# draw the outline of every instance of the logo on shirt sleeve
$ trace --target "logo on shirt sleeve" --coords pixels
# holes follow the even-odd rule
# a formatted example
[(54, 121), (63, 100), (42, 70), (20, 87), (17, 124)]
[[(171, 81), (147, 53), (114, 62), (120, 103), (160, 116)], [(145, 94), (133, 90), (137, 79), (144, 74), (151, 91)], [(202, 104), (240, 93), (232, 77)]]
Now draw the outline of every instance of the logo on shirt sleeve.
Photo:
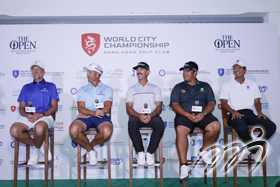
[(182, 93), (185, 93), (186, 91), (182, 89), (182, 91), (181, 89)]

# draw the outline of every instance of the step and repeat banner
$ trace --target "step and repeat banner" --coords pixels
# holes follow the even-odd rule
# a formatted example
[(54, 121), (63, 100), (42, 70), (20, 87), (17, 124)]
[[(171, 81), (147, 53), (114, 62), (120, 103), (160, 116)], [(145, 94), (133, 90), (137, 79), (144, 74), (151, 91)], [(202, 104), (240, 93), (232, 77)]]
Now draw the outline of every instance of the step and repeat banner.
[[(197, 62), (199, 69), (197, 78), (210, 84), (216, 96), (216, 106), (213, 113), (219, 120), (222, 126), (221, 108), (219, 97), (222, 84), (234, 78), (232, 67), (233, 62), (238, 59), (244, 59), (247, 63), (247, 70), (246, 78), (257, 82), (262, 96), (261, 100), (263, 111), (268, 116), (279, 126), (279, 78), (278, 73), (276, 26), (271, 24), (83, 24), (41, 25), (0, 25), (0, 48), (0, 169), (1, 173), (0, 179), (13, 179), (14, 140), (10, 135), (9, 128), (20, 115), (18, 109), (19, 104), (17, 100), (23, 85), (32, 81), (30, 66), (34, 60), (41, 60), (45, 65), (45, 80), (56, 84), (60, 99), (56, 115), (55, 128), (54, 167), (55, 179), (77, 179), (77, 165), (76, 146), (69, 136), (69, 126), (78, 114), (77, 105), (77, 90), (82, 86), (87, 84), (86, 72), (82, 68), (92, 63), (99, 63), (105, 71), (100, 80), (113, 88), (112, 119), (114, 130), (111, 140), (111, 154), (112, 178), (129, 178), (129, 155), (128, 142), (129, 138), (127, 127), (128, 117), (125, 106), (125, 100), (127, 89), (137, 82), (137, 77), (132, 67), (142, 60), (150, 65), (151, 72), (148, 78), (150, 82), (158, 85), (161, 89), (163, 97), (163, 106), (161, 116), (164, 121), (165, 129), (163, 137), (164, 177), (169, 178), (179, 177), (179, 161), (176, 149), (175, 140), (174, 119), (175, 115), (170, 106), (170, 94), (173, 87), (184, 79), (179, 69), (186, 62), (191, 60)], [(279, 128), (270, 143), (267, 155), (267, 171), (269, 176), (280, 176), (279, 151)], [(202, 144), (202, 135), (189, 136), (189, 144), (188, 157), (196, 158), (198, 151)], [(154, 177), (154, 169), (144, 169), (139, 168), (134, 170), (134, 178), (149, 178)], [(107, 178), (107, 169), (88, 169), (87, 178)], [(30, 170), (30, 179), (44, 179), (43, 170)], [(97, 146), (98, 159), (107, 159), (106, 146)], [(25, 144), (20, 144), (19, 162), (25, 162)], [(194, 170), (193, 177), (203, 177), (203, 168), (199, 167)], [(224, 146), (223, 127), (216, 144)], [(238, 176), (247, 176), (247, 168), (239, 168)], [(261, 167), (254, 171), (254, 176), (262, 176), (262, 171)], [(143, 142), (146, 148), (149, 143), (149, 136), (143, 136)], [(18, 174), (20, 180), (25, 178), (25, 171), (21, 169)], [(223, 177), (222, 168), (218, 168), (218, 176)], [(211, 171), (208, 176), (213, 176)]]

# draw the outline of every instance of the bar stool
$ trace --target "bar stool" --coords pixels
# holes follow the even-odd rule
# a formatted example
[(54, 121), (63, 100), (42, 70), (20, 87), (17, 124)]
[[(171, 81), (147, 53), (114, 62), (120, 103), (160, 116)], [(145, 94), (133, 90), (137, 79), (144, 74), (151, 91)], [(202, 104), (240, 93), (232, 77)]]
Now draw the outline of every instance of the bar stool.
[[(213, 181), (214, 187), (217, 187), (217, 177), (216, 166), (216, 162), (213, 167)], [(205, 168), (204, 171), (204, 183), (207, 184), (207, 167), (205, 167), (207, 165), (202, 161), (196, 164), (197, 165), (204, 165)], [(195, 127), (195, 128), (192, 133), (193, 134), (203, 134), (204, 132), (203, 130), (198, 127)], [(212, 162), (213, 160), (213, 163), (216, 158), (215, 150), (216, 146), (214, 144), (212, 147), (213, 152), (212, 150)], [(197, 161), (195, 160), (187, 159), (187, 162), (189, 165), (194, 163), (195, 162)], [(183, 186), (186, 187), (186, 179), (184, 179), (183, 182)], [(181, 164), (179, 165), (179, 169), (180, 171)], [(182, 180), (180, 180), (180, 185), (182, 182)]]
[[(45, 131), (44, 150), (44, 162), (40, 162), (39, 161), (37, 165), (27, 165), (28, 159), (29, 161), (30, 146), (26, 144), (26, 162), (21, 164), (18, 163), (19, 147), (19, 141), (15, 139), (14, 158), (14, 187), (18, 186), (17, 185), (17, 178), (18, 168), (25, 168), (26, 170), (26, 186), (30, 185), (29, 184), (29, 168), (32, 169), (37, 169), (44, 168), (45, 176), (45, 187), (49, 186), (48, 185), (48, 169), (51, 168), (51, 186), (53, 186), (53, 182), (54, 160), (54, 128), (50, 128)], [(50, 139), (50, 149), (52, 156), (52, 160), (48, 162), (48, 155), (49, 137)], [(28, 130), (25, 132), (29, 135), (34, 135), (34, 128)]]
[[(228, 134), (232, 134), (232, 140), (233, 146), (234, 148), (237, 144), (237, 135), (236, 131), (232, 127), (227, 125), (228, 113), (225, 111), (227, 110), (222, 109), (222, 114), (224, 129), (224, 145), (227, 146), (228, 144)], [(237, 166), (241, 166), (248, 165), (248, 168), (249, 182), (252, 183), (252, 172), (250, 172), (252, 167), (252, 164), (256, 164), (255, 163), (251, 158), (249, 154), (248, 158), (238, 164), (236, 164), (237, 160), (235, 158), (234, 163), (233, 173), (234, 177), (234, 187), (237, 187)], [(264, 183), (264, 187), (267, 187), (267, 180), (266, 161), (266, 156), (265, 158), (266, 148), (264, 143), (262, 146), (263, 150), (262, 155), (263, 177)], [(248, 126), (248, 131), (251, 132), (262, 132), (262, 130), (260, 129), (255, 129), (251, 126)], [(226, 164), (225, 167), (225, 182), (228, 183), (228, 174), (227, 169), (228, 171), (228, 165)], [(225, 158), (225, 163), (227, 163), (228, 157), (228, 153), (225, 148), (225, 155), (224, 160)], [(237, 154), (236, 152), (233, 157), (234, 159), (237, 155)]]
[[(158, 150), (159, 148), (159, 158), (157, 158), (157, 149), (154, 154), (155, 160), (155, 164), (152, 166), (138, 166), (137, 161), (134, 161), (133, 158), (133, 143), (131, 139), (129, 137), (129, 157), (130, 175), (130, 187), (132, 187), (133, 183), (133, 168), (142, 167), (149, 167), (147, 168), (154, 167), (155, 169), (155, 180), (156, 186), (158, 183), (158, 178), (157, 173), (158, 167), (160, 170), (160, 177), (161, 187), (163, 187), (163, 167), (162, 148), (162, 137), (159, 143)], [(150, 127), (141, 127), (140, 129), (140, 133), (141, 135), (146, 134), (151, 134), (153, 131), (154, 130)]]
[[(77, 155), (78, 167), (77, 165), (78, 173), (78, 187), (80, 187), (81, 177), (81, 167), (83, 167), (84, 175), (84, 186), (86, 186), (86, 167), (95, 168), (108, 168), (108, 186), (111, 187), (111, 152), (110, 141), (109, 139), (106, 143), (107, 149), (107, 161), (98, 161), (96, 165), (94, 166), (89, 164), (89, 161), (86, 161), (86, 153), (83, 157), (83, 162), (81, 162), (81, 147), (78, 143), (77, 146)], [(96, 129), (94, 128), (90, 128), (89, 130), (84, 132), (85, 135), (96, 135), (97, 133)], [(111, 120), (111, 110), (109, 113), (109, 117)]]

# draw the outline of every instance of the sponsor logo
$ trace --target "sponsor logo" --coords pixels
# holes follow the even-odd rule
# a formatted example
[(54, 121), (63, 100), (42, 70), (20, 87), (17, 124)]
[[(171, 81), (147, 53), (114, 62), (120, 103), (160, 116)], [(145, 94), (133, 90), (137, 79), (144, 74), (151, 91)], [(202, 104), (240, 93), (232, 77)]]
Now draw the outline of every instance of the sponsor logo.
[(0, 125), (0, 129), (5, 129), (5, 125)]
[(19, 96), (19, 95), (21, 91), (21, 89), (19, 90), (13, 90), (12, 95), (13, 96)]
[(58, 168), (59, 158), (57, 155), (54, 160), (54, 168)]
[(70, 91), (70, 92), (72, 95), (76, 95), (78, 90), (76, 88), (72, 88)]
[(87, 70), (83, 70), (85, 69), (78, 71), (76, 74), (75, 80), (76, 79), (86, 79), (87, 77)]
[(179, 158), (167, 158), (166, 157), (165, 162), (169, 163), (167, 162), (178, 163), (179, 162)]
[(246, 74), (269, 74), (269, 70), (247, 70)]
[(4, 112), (5, 110), (6, 109), (1, 109), (0, 107), (0, 112)]
[(167, 76), (171, 75), (172, 76), (177, 75), (181, 75), (182, 73), (181, 72), (173, 71), (166, 71), (162, 69), (160, 70), (159, 71), (159, 75), (162, 76)]
[(222, 35), (220, 39), (216, 39), (214, 42), (214, 46), (216, 51), (220, 51), (222, 53), (233, 53), (237, 51), (240, 51), (241, 45), (241, 44), (240, 40), (238, 40), (234, 39), (233, 35)]
[(219, 68), (218, 70), (218, 74), (221, 76), (225, 75), (224, 74), (224, 68)]
[(163, 142), (162, 144), (163, 148), (168, 148), (177, 146), (176, 145), (176, 141), (174, 140), (170, 140), (166, 142)]
[(44, 92), (48, 92), (49, 91), (45, 88), (42, 90), (40, 91)]
[(122, 69), (114, 69), (114, 71), (112, 71), (104, 72), (101, 77), (104, 78), (122, 78), (123, 72), (122, 74)]
[(191, 140), (191, 145), (194, 146), (202, 146), (203, 142), (203, 140), (202, 139), (198, 139), (197, 141), (194, 139)]
[(100, 46), (100, 34), (92, 33), (85, 33), (87, 34), (82, 34), (82, 47), (86, 54), (90, 55), (88, 56), (93, 56), (98, 50)]
[(46, 71), (45, 76), (64, 76), (64, 72), (47, 72)]
[(172, 111), (172, 106), (171, 108), (170, 104), (168, 105), (163, 104), (162, 107), (163, 112), (164, 111), (169, 110), (167, 111)]
[(3, 159), (0, 159), (0, 167), (3, 163)]
[(261, 93), (265, 93), (268, 88), (267, 86), (259, 86), (259, 89)]
[(13, 77), (16, 78), (19, 76), (19, 70), (13, 70), (12, 73)]
[(18, 36), (16, 40), (12, 40), (9, 45), (10, 48), (12, 53), (21, 54), (29, 54), (33, 52), (36, 52), (36, 41), (30, 41), (29, 36)]
[(167, 121), (163, 121), (164, 123), (164, 127), (166, 130), (167, 125)]
[(206, 70), (200, 70), (199, 69), (198, 74), (203, 75), (210, 75), (212, 73)]
[(72, 147), (75, 148), (77, 147), (77, 143), (76, 142), (72, 140), (71, 143)]
[(162, 92), (169, 92), (169, 94), (172, 90), (172, 88), (160, 88)]
[(223, 109), (222, 108), (221, 104), (219, 104), (217, 105), (219, 110)]
[(57, 88), (58, 95), (59, 94), (63, 92), (63, 89), (61, 88)]
[(262, 109), (269, 109), (270, 107), (269, 108), (269, 103), (267, 102), (261, 102)]
[(124, 142), (122, 141), (113, 141), (115, 142), (111, 142), (110, 141), (111, 145), (118, 146), (123, 146), (124, 144)]
[(78, 110), (77, 106), (73, 106), (69, 108), (71, 109), (69, 110)]
[(63, 122), (55, 122), (55, 131), (63, 131)]
[(132, 75), (131, 76), (135, 77), (136, 73), (136, 70), (132, 70)]
[(118, 105), (117, 101), (116, 103), (112, 105), (111, 110), (117, 110), (119, 105)]
[(220, 145), (224, 145), (224, 139), (220, 139), (219, 142)]
[(16, 106), (11, 106), (11, 111), (14, 112), (15, 112), (16, 108)]
[(200, 91), (198, 92), (205, 92), (204, 88), (200, 88)]
[(54, 142), (54, 147), (64, 147), (64, 143), (58, 142)]
[(5, 77), (5, 73), (0, 72), (0, 77)]
[(166, 73), (165, 70), (160, 70), (159, 73), (160, 76), (165, 76)]
[[(111, 158), (110, 163), (111, 161), (111, 165), (120, 165), (123, 161), (123, 159), (121, 158)], [(102, 159), (105, 161), (106, 161), (106, 159)]]
[(3, 146), (3, 142), (0, 141), (0, 146)]

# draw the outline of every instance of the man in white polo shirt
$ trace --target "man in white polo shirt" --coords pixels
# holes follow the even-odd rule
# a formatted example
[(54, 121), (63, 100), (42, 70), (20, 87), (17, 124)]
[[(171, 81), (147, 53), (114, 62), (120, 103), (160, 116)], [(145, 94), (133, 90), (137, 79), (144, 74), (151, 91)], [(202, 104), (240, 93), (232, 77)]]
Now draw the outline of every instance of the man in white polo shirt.
[[(247, 149), (243, 149), (238, 155), (238, 160), (241, 161), (251, 155), (256, 162), (260, 159), (262, 153), (257, 145), (260, 145), (256, 140), (259, 140), (263, 144), (274, 134), (276, 130), (276, 126), (267, 116), (262, 113), (262, 109), (260, 99), (261, 95), (258, 87), (256, 83), (250, 80), (245, 79), (245, 74), (247, 70), (246, 66), (246, 62), (242, 60), (236, 60), (233, 65), (233, 72), (235, 76), (235, 79), (224, 84), (222, 88), (220, 97), (222, 106), (226, 111), (230, 113), (227, 121), (229, 126), (233, 127), (236, 131), (241, 140), (247, 145), (250, 143), (250, 148), (248, 145)], [(254, 126), (262, 128), (262, 133), (258, 135), (258, 137), (254, 142), (247, 129), (248, 125)], [(254, 107), (259, 115), (255, 115), (253, 111)]]
[(142, 141), (141, 135), (139, 131), (140, 127), (148, 126), (153, 128), (153, 133), (151, 134), (150, 141), (147, 151), (146, 156), (147, 162), (146, 160), (147, 165), (154, 165), (154, 153), (156, 150), (160, 140), (163, 134), (164, 128), (164, 123), (159, 115), (162, 109), (162, 97), (160, 88), (152, 83), (148, 82), (148, 76), (150, 72), (148, 64), (144, 62), (140, 62), (132, 69), (136, 70), (138, 81), (137, 83), (128, 89), (126, 97), (126, 108), (127, 112), (131, 117), (128, 123), (128, 127), (129, 135), (138, 154), (138, 165), (145, 165), (145, 158), (144, 147)]

